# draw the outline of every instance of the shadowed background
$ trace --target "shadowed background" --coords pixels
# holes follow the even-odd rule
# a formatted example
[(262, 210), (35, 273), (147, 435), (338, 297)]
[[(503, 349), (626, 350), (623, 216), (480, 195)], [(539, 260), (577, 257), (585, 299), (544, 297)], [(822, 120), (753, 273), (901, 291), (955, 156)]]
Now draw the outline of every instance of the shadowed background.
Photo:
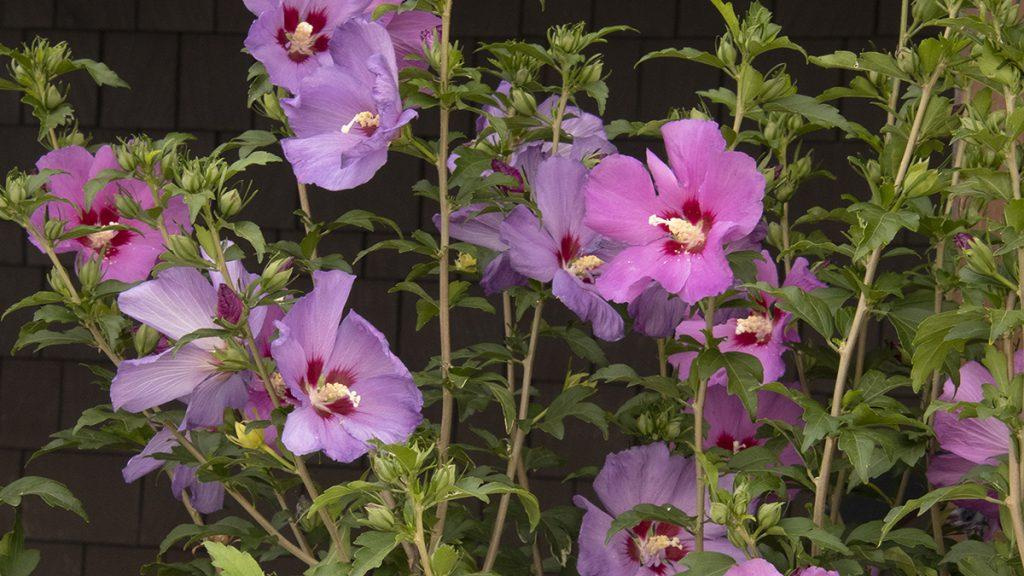
[[(246, 72), (252, 61), (239, 51), (252, 18), (240, 0), (0, 0), (0, 43), (11, 46), (39, 35), (68, 42), (76, 56), (103, 60), (133, 86), (131, 90), (97, 89), (85, 74), (73, 75), (71, 99), (83, 129), (97, 143), (142, 131), (158, 136), (171, 130), (195, 134), (194, 148), (202, 153), (245, 130), (264, 126), (245, 106)], [(189, 521), (180, 505), (171, 497), (167, 477), (156, 475), (126, 486), (119, 473), (129, 454), (78, 452), (47, 456), (28, 463), (29, 456), (56, 430), (73, 426), (83, 409), (109, 401), (82, 363), (97, 360), (88, 350), (54, 347), (35, 357), (27, 352), (5, 356), (31, 312), (11, 314), (0, 330), (0, 485), (28, 473), (64, 481), (83, 502), (92, 520), (86, 525), (72, 515), (29, 503), (25, 516), (31, 546), (43, 551), (38, 576), (116, 576), (138, 574), (138, 567), (153, 560), (161, 540), (176, 524)], [(605, 119), (651, 119), (663, 117), (670, 107), (697, 105), (695, 91), (719, 85), (719, 71), (676, 60), (657, 60), (634, 70), (633, 64), (647, 51), (687, 45), (710, 50), (722, 25), (707, 0), (548, 0), (545, 13), (537, 0), (455, 0), (454, 34), (465, 46), (512, 37), (541, 40), (548, 25), (583, 20), (594, 26), (629, 24), (641, 33), (615, 35), (604, 48), (611, 92)], [(768, 0), (783, 31), (813, 54), (896, 44), (899, 3), (894, 0)], [(381, 252), (354, 267), (359, 278), (349, 304), (381, 329), (410, 369), (418, 371), (437, 350), (436, 323), (416, 333), (413, 296), (387, 293), (416, 260)], [(367, 209), (396, 220), (403, 229), (428, 228), (435, 206), (410, 194), (410, 185), (429, 175), (422, 162), (394, 154), (374, 180), (356, 192), (311, 191), (314, 217), (324, 221), (352, 208)], [(568, 462), (532, 477), (531, 486), (545, 505), (567, 504), (575, 491), (589, 491), (588, 482), (561, 482), (565, 474), (582, 466), (599, 465), (606, 453), (626, 447), (626, 440), (613, 434), (607, 442), (592, 427), (568, 420), (564, 449)], [(259, 196), (241, 217), (260, 223), (268, 240), (300, 238), (295, 183), (286, 164), (253, 170)], [(43, 287), (46, 261), (15, 226), (2, 222), (0, 232), (0, 309)], [(0, 169), (30, 169), (41, 152), (33, 118), (9, 93), (0, 94)], [(860, 150), (831, 131), (814, 136), (815, 159), (840, 178), (835, 182), (822, 181), (801, 193), (807, 204), (828, 204), (857, 183), (844, 158)], [(850, 79), (841, 71), (809, 70), (798, 54), (778, 54), (773, 61), (787, 63), (802, 92), (813, 95)], [(455, 346), (483, 340), (500, 342), (500, 318), (460, 310), (454, 319)], [(566, 368), (567, 349), (545, 341), (538, 364), (542, 399), (556, 394)], [(608, 347), (609, 357), (647, 373), (656, 372), (654, 343), (629, 337)], [(339, 233), (325, 240), (320, 251), (338, 251), (351, 260), (360, 249), (384, 237), (365, 233)], [(885, 118), (879, 110), (857, 102), (842, 102), (841, 111), (852, 119), (877, 128)], [(316, 475), (326, 482), (356, 478), (359, 467), (322, 467)], [(611, 390), (599, 396), (611, 411), (631, 392)], [(426, 135), (436, 130), (436, 114), (424, 113), (414, 127)], [(496, 418), (477, 418), (471, 424), (497, 430)], [(625, 153), (641, 153), (646, 143), (619, 144)], [(468, 132), (471, 118), (458, 116), (455, 129)], [(6, 529), (11, 517), (0, 509), (0, 529)], [(573, 369), (585, 370), (587, 366), (575, 359)], [(457, 433), (463, 438), (472, 433), (465, 426)], [(553, 441), (539, 434), (535, 442)], [(281, 574), (298, 573), (282, 566)]]

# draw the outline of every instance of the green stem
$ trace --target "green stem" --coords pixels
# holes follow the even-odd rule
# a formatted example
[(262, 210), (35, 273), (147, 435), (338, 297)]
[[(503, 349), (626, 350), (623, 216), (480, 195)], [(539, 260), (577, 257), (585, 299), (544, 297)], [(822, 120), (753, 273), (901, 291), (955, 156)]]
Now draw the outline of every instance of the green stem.
[[(696, 490), (696, 501), (695, 552), (704, 552), (704, 529), (706, 502), (705, 477), (703, 468), (704, 418), (704, 412), (708, 382), (703, 380), (699, 382), (696, 400), (693, 406), (694, 410), (694, 439)], [(716, 306), (715, 300), (713, 298), (708, 301), (705, 311), (705, 330), (706, 348), (711, 349), (713, 338), (714, 317)]]
[(428, 551), (426, 544), (423, 520), (424, 511), (421, 505), (417, 504), (414, 511), (415, 519), (415, 527), (414, 542), (419, 555), (420, 563), (423, 570), (424, 576), (433, 576), (431, 564), (431, 557)]

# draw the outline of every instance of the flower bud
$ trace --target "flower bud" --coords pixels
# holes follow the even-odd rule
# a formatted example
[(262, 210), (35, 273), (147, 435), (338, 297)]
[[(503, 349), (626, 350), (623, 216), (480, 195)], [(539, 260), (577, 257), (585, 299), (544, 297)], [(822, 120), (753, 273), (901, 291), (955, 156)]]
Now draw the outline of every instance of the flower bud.
[(176, 256), (184, 259), (201, 260), (198, 247), (195, 242), (191, 237), (180, 235), (171, 235), (168, 240), (168, 247), (170, 252)]
[(47, 220), (44, 225), (44, 236), (49, 242), (56, 243), (59, 238), (63, 235), (65, 227), (65, 222), (61, 220)]
[(383, 531), (392, 531), (395, 525), (395, 517), (391, 510), (381, 504), (373, 503), (368, 503), (365, 508), (367, 516), (366, 521), (366, 525), (376, 530)]
[(142, 357), (147, 355), (155, 349), (160, 340), (161, 336), (156, 330), (144, 324), (138, 327), (133, 336), (133, 344), (138, 357)]
[(726, 504), (719, 502), (712, 502), (710, 506), (710, 517), (712, 521), (717, 524), (724, 525), (728, 522), (729, 513), (729, 509)]
[(125, 218), (132, 219), (139, 219), (142, 212), (141, 206), (133, 197), (126, 194), (117, 194), (115, 198), (115, 204), (120, 215)]
[(239, 193), (237, 189), (231, 189), (221, 194), (218, 198), (218, 209), (221, 215), (226, 218), (230, 218), (238, 214), (242, 208), (242, 201)]
[(736, 50), (730, 37), (722, 37), (719, 42), (716, 51), (716, 55), (728, 68), (735, 64), (737, 55)]
[(475, 273), (477, 270), (477, 259), (472, 255), (464, 252), (460, 252), (454, 263), (454, 269), (459, 272), (468, 273)]
[(54, 110), (64, 103), (65, 98), (56, 87), (52, 85), (48, 85), (41, 99), (45, 108), (49, 110)]
[(247, 431), (247, 427), (246, 423), (236, 421), (234, 424), (235, 434), (233, 437), (229, 435), (228, 437), (230, 441), (243, 448), (253, 450), (260, 450), (264, 445), (264, 439), (263, 430), (256, 428)]
[(99, 257), (87, 259), (77, 267), (77, 274), (81, 284), (86, 290), (90, 290), (97, 286), (102, 279), (101, 260)]
[(585, 86), (597, 82), (602, 79), (603, 71), (603, 62), (599, 60), (595, 60), (586, 66), (581, 73), (579, 79), (580, 85)]
[(757, 512), (758, 527), (767, 529), (775, 526), (780, 520), (783, 506), (783, 502), (773, 502), (761, 505)]
[(518, 114), (529, 117), (535, 115), (537, 110), (537, 103), (535, 97), (530, 93), (519, 88), (512, 88), (510, 94), (510, 98), (513, 110)]

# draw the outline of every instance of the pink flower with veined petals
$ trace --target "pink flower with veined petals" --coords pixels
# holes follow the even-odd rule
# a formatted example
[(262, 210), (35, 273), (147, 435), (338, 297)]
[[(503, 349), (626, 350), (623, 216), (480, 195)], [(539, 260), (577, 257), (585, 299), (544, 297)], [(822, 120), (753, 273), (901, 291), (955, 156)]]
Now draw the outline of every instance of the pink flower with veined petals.
[[(126, 228), (121, 230), (103, 230), (78, 238), (61, 241), (54, 247), (58, 253), (75, 252), (82, 261), (101, 257), (101, 269), (104, 278), (128, 282), (136, 282), (147, 278), (164, 250), (163, 241), (159, 231), (141, 221), (123, 218), (116, 204), (117, 196), (122, 195), (130, 197), (145, 210), (155, 207), (153, 193), (143, 182), (133, 179), (115, 180), (98, 191), (90, 203), (86, 202), (85, 184), (105, 170), (121, 170), (115, 155), (110, 146), (102, 146), (94, 156), (83, 147), (71, 146), (49, 152), (37, 162), (37, 169), (58, 171), (50, 179), (47, 190), (55, 199), (40, 206), (31, 217), (32, 225), (42, 233), (46, 220), (63, 220), (66, 224), (66, 230), (79, 226), (99, 226), (120, 225)], [(172, 197), (162, 216), (166, 227), (171, 234), (191, 230), (187, 207), (180, 197)], [(30, 235), (30, 239), (35, 246), (42, 247), (39, 239)]]
[(351, 312), (342, 320), (343, 311), (355, 277), (342, 271), (314, 272), (314, 289), (298, 301), (278, 324), (280, 335), (272, 344), (272, 354), (283, 381), (299, 405), (287, 416), (281, 439), (285, 446), (295, 454), (302, 455), (321, 450), (331, 459), (349, 463), (370, 451), (370, 439), (392, 444), (406, 441), (420, 422), (423, 399), (407, 368), (390, 350), (385, 337), (358, 314)]
[(726, 245), (750, 234), (761, 218), (765, 181), (753, 158), (743, 153), (727, 150), (717, 123), (701, 120), (681, 120), (666, 124), (662, 129), (669, 158), (667, 165), (649, 151), (647, 155), (649, 173), (639, 161), (622, 155), (609, 156), (593, 170), (586, 187), (587, 207), (587, 225), (599, 233), (629, 246), (609, 263), (597, 285), (604, 296), (617, 302), (629, 302), (641, 294), (652, 280), (690, 304), (722, 293), (732, 286), (733, 275), (726, 258)]
[[(689, 515), (696, 514), (696, 496), (694, 460), (671, 454), (665, 442), (636, 447), (608, 456), (593, 485), (602, 506), (595, 505), (582, 496), (575, 496), (574, 503), (585, 511), (579, 537), (579, 554), (577, 569), (581, 576), (672, 576), (683, 569), (679, 562), (694, 550), (694, 537), (684, 527), (653, 521), (645, 521), (618, 533), (606, 545), (606, 540), (613, 518), (641, 504), (671, 505)], [(725, 527), (707, 521), (705, 525), (704, 544), (705, 551), (719, 552), (741, 560), (744, 554), (729, 542)], [(727, 490), (731, 487), (733, 476), (727, 475), (720, 478), (719, 485)]]

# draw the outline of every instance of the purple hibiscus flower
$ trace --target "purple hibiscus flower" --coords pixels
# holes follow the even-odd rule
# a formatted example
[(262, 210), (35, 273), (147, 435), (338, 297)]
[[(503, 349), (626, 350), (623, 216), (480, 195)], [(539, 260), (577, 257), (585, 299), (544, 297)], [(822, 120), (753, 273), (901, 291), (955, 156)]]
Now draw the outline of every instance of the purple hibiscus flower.
[[(441, 19), (434, 14), (420, 10), (412, 10), (403, 12), (387, 12), (376, 21), (385, 27), (391, 38), (399, 68), (414, 66), (420, 68), (426, 68), (426, 64), (421, 58), (424, 44), (432, 42), (434, 32), (441, 26)], [(400, 4), (402, 0), (372, 0), (365, 13), (368, 16), (372, 17), (373, 12), (380, 6), (390, 4)]]
[(420, 422), (423, 399), (408, 370), (390, 350), (385, 337), (358, 314), (350, 311), (342, 321), (343, 311), (355, 277), (340, 271), (314, 272), (314, 289), (298, 301), (278, 324), (280, 335), (272, 344), (272, 353), (283, 381), (299, 404), (288, 416), (282, 435), (283, 445), (296, 454), (302, 455), (321, 450), (334, 460), (348, 463), (367, 453), (372, 439), (388, 443), (405, 442)]
[(533, 184), (533, 193), (541, 214), (540, 219), (524, 204), (512, 210), (501, 225), (501, 238), (508, 246), (513, 268), (524, 276), (543, 282), (551, 282), (553, 295), (582, 319), (591, 322), (595, 335), (603, 340), (612, 341), (622, 339), (624, 324), (621, 315), (599, 295), (594, 285), (608, 256), (604, 238), (583, 224), (585, 207), (581, 190), (588, 174), (586, 168), (579, 162), (564, 157), (553, 157), (540, 164)]
[(398, 134), (401, 128), (416, 116), (416, 111), (402, 109), (394, 52), (387, 31), (379, 24), (357, 19), (339, 27), (329, 49), (337, 65), (322, 67), (302, 81), (296, 97), (281, 102), (295, 136), (282, 140), (282, 148), (300, 182), (314, 184), (330, 190), (350, 189), (369, 181), (386, 162), (389, 144)]
[[(43, 156), (37, 163), (38, 170), (54, 170), (60, 172), (51, 176), (48, 186), (49, 192), (55, 199), (40, 206), (31, 217), (32, 225), (42, 232), (46, 220), (60, 220), (66, 222), (67, 229), (79, 226), (104, 226), (119, 225), (129, 229), (99, 231), (85, 236), (60, 242), (54, 247), (58, 253), (75, 252), (81, 261), (100, 258), (103, 278), (133, 283), (147, 278), (164, 248), (160, 232), (141, 221), (123, 218), (116, 205), (118, 195), (128, 195), (145, 210), (154, 207), (153, 193), (143, 182), (133, 179), (116, 180), (103, 187), (87, 206), (84, 185), (105, 170), (120, 170), (115, 154), (109, 146), (100, 147), (95, 157), (82, 147), (72, 146), (55, 150)], [(173, 197), (161, 217), (170, 233), (191, 229), (187, 208), (181, 198)], [(40, 239), (30, 236), (32, 243), (41, 248)]]
[(750, 234), (758, 223), (763, 210), (764, 180), (753, 159), (745, 154), (728, 150), (715, 122), (700, 120), (682, 120), (666, 124), (662, 129), (669, 159), (668, 166), (648, 150), (647, 158), (650, 174), (639, 161), (622, 155), (607, 157), (592, 172), (586, 187), (587, 225), (598, 232), (629, 246), (607, 265), (597, 285), (602, 294), (613, 301), (626, 302), (638, 297), (652, 279), (690, 304), (722, 293), (733, 285), (733, 275), (726, 258), (725, 246)]
[[(224, 486), (218, 482), (203, 482), (197, 479), (195, 468), (178, 463), (172, 471), (172, 493), (178, 500), (182, 500), (182, 494), (187, 490), (193, 507), (200, 513), (208, 514), (218, 511), (223, 507), (224, 495)], [(163, 466), (165, 461), (153, 457), (158, 454), (168, 454), (179, 444), (169, 429), (162, 429), (154, 435), (141, 452), (129, 460), (121, 472), (126, 483), (131, 483)]]
[[(450, 233), (453, 238), (494, 251), (496, 255), (485, 268), (481, 281), (481, 285), (487, 295), (498, 294), (514, 286), (526, 285), (526, 278), (514, 270), (511, 263), (507, 244), (500, 238), (500, 227), (505, 218), (504, 214), (498, 211), (486, 212), (487, 204), (473, 204), (452, 212), (450, 220)], [(436, 214), (433, 219), (436, 228), (440, 229), (440, 215)]]
[[(603, 509), (581, 496), (574, 497), (574, 503), (585, 511), (579, 537), (579, 554), (577, 569), (582, 576), (672, 576), (684, 568), (678, 563), (694, 549), (694, 537), (683, 527), (656, 521), (644, 521), (615, 535), (606, 546), (605, 541), (613, 518), (641, 504), (671, 505), (690, 515), (696, 514), (695, 464), (692, 459), (670, 454), (668, 446), (664, 442), (636, 447), (608, 456), (593, 485)], [(738, 560), (744, 555), (728, 541), (726, 527), (707, 522), (704, 533), (704, 550), (728, 554)], [(732, 475), (721, 477), (720, 486), (728, 489), (732, 483)]]
[[(756, 420), (751, 419), (741, 400), (736, 396), (730, 395), (724, 386), (710, 386), (707, 391), (704, 417), (708, 424), (705, 449), (715, 446), (734, 453), (763, 444), (766, 439), (757, 435), (764, 425), (763, 420), (777, 420), (796, 426), (802, 426), (803, 408), (779, 393), (759, 390)], [(787, 445), (780, 455), (780, 462), (785, 465), (800, 465), (803, 461), (792, 445)]]
[[(138, 412), (178, 399), (186, 401), (188, 405), (182, 428), (195, 428), (220, 425), (225, 408), (242, 408), (248, 399), (244, 375), (221, 371), (217, 354), (226, 344), (219, 338), (208, 337), (194, 340), (177, 349), (166, 350), (146, 357), (123, 361), (111, 385), (111, 397), (114, 408)], [(119, 308), (127, 315), (153, 328), (173, 341), (201, 329), (216, 328), (215, 318), (237, 323), (242, 311), (242, 304), (233, 290), (223, 282), (219, 273), (211, 273), (211, 280), (207, 280), (199, 271), (191, 268), (170, 268), (159, 273), (156, 279), (145, 282), (121, 294), (118, 299)], [(251, 328), (258, 333), (264, 322), (266, 309), (260, 306), (252, 311), (248, 320)], [(234, 280), (244, 287), (252, 277), (245, 273), (236, 261), (229, 266)]]
[[(1008, 453), (1011, 433), (1007, 425), (995, 417), (981, 418), (960, 418), (957, 412), (941, 412), (935, 412), (933, 426), (935, 435), (942, 453), (930, 458), (927, 475), (929, 482), (936, 486), (947, 486), (959, 484), (967, 473), (978, 465), (998, 465), (999, 459)], [(974, 403), (982, 401), (984, 396), (983, 387), (987, 385), (996, 385), (995, 380), (987, 369), (977, 362), (968, 362), (960, 368), (960, 385), (956, 386), (950, 378), (946, 380), (940, 400), (953, 403)], [(986, 538), (991, 538), (999, 526), (999, 506), (982, 500), (955, 501), (963, 511), (982, 514), (985, 526), (976, 526), (976, 522), (965, 523), (971, 532), (979, 528)], [(1024, 352), (1018, 352), (1014, 357), (1015, 372), (1024, 371)]]
[[(774, 565), (761, 558), (754, 558), (735, 565), (725, 572), (725, 576), (784, 576)], [(811, 566), (800, 568), (793, 572), (791, 576), (839, 576), (839, 572), (831, 571), (819, 567)]]
[[(741, 352), (757, 357), (763, 367), (763, 383), (777, 381), (785, 372), (785, 365), (782, 357), (786, 350), (786, 327), (785, 316), (771, 308), (766, 311), (753, 311), (745, 318), (729, 318), (725, 322), (715, 325), (712, 330), (714, 338), (722, 340), (718, 346), (721, 352)], [(705, 339), (704, 331), (707, 323), (696, 315), (693, 319), (682, 322), (676, 329), (677, 336), (688, 336), (703, 344)], [(681, 378), (686, 378), (697, 352), (682, 352), (670, 356), (669, 360), (677, 369)], [(728, 379), (724, 368), (715, 373), (709, 380), (709, 385), (725, 385)]]
[(301, 81), (320, 68), (332, 64), (329, 48), (333, 36), (343, 32), (335, 30), (345, 22), (364, 13), (371, 0), (246, 0), (246, 4), (258, 17), (251, 26), (244, 46), (266, 69), (272, 83), (295, 93), (300, 89)]

